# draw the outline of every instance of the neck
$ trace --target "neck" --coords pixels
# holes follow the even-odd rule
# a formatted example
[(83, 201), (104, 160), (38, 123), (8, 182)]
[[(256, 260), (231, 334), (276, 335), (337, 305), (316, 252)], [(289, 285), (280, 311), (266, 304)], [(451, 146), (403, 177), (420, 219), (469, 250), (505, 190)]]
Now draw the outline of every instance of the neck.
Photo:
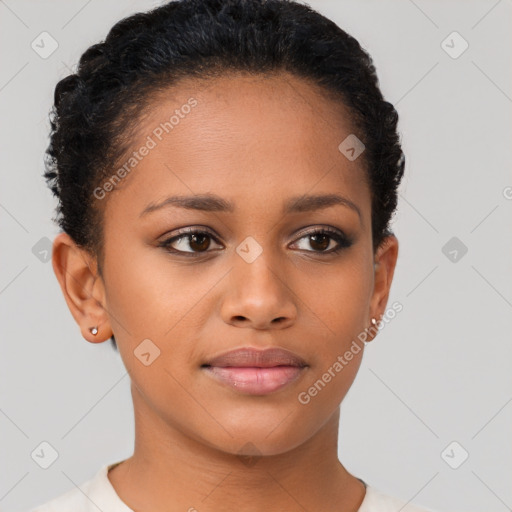
[(295, 511), (316, 510), (357, 512), (365, 494), (364, 485), (344, 468), (338, 459), (337, 450), (339, 419), (339, 408), (319, 431), (304, 443), (289, 451), (278, 455), (246, 457), (221, 451), (187, 435), (162, 420), (132, 389), (135, 414), (135, 445), (134, 454), (109, 472), (109, 479), (120, 498), (132, 509), (138, 511), (167, 512), (174, 510), (209, 512), (224, 510), (237, 510), (241, 512), (254, 512), (264, 510), (280, 510)]

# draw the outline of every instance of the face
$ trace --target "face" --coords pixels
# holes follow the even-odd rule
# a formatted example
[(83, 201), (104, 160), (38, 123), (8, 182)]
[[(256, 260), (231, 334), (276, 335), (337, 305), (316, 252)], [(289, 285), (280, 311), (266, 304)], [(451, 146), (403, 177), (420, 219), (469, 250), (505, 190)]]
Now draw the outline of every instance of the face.
[[(280, 454), (305, 442), (334, 417), (357, 372), (363, 352), (361, 341), (354, 344), (382, 303), (376, 304), (370, 194), (361, 159), (348, 160), (337, 147), (354, 130), (344, 106), (327, 98), (313, 86), (288, 74), (257, 78), (239, 74), (206, 82), (184, 81), (151, 104), (132, 149), (140, 155), (124, 169), (131, 168), (105, 199), (103, 284), (107, 314), (123, 361), (131, 378), (135, 411), (145, 411), (152, 422), (226, 452), (237, 453), (249, 442), (262, 454)], [(275, 347), (296, 358), (286, 361), (271, 353), (267, 361), (274, 368), (248, 367), (239, 359), (230, 360), (237, 369), (207, 364), (229, 351), (244, 348), (259, 351)], [(195, 203), (179, 203), (169, 197), (196, 198)], [(329, 195), (323, 202), (310, 197)]]

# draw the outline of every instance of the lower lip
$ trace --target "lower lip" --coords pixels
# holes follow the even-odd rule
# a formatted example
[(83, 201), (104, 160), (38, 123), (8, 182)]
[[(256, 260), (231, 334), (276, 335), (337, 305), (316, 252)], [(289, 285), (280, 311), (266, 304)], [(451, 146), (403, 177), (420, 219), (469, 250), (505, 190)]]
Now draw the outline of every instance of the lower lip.
[(304, 368), (293, 366), (277, 366), (264, 368), (258, 367), (206, 367), (204, 368), (212, 377), (245, 394), (260, 395), (271, 393), (284, 387), (298, 378)]

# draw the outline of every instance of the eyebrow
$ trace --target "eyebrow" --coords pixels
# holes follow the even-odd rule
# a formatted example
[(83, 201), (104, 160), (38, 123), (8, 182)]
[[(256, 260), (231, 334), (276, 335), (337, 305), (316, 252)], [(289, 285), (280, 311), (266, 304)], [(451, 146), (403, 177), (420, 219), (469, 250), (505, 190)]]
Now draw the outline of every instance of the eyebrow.
[[(171, 206), (187, 209), (209, 212), (228, 212), (232, 213), (236, 210), (234, 203), (211, 193), (191, 196), (171, 196), (158, 203), (151, 203), (141, 212), (139, 217), (143, 217), (149, 213), (166, 207)], [(339, 205), (347, 207), (355, 211), (362, 221), (362, 215), (360, 210), (357, 205), (348, 199), (339, 195), (333, 194), (325, 194), (321, 195), (303, 195), (290, 198), (284, 204), (282, 212), (283, 215), (294, 213), (313, 211)]]

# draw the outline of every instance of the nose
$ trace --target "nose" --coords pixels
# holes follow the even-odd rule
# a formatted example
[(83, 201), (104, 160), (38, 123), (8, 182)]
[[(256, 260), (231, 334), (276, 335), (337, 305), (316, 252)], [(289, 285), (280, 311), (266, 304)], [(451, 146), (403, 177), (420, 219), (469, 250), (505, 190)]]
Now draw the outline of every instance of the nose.
[(241, 259), (235, 262), (234, 268), (230, 272), (221, 308), (221, 316), (226, 323), (240, 327), (249, 327), (260, 330), (264, 330), (289, 327), (295, 322), (297, 314), (296, 302), (297, 298), (286, 278), (285, 273), (271, 267), (272, 263), (264, 256), (264, 251), (254, 262), (248, 263)]

